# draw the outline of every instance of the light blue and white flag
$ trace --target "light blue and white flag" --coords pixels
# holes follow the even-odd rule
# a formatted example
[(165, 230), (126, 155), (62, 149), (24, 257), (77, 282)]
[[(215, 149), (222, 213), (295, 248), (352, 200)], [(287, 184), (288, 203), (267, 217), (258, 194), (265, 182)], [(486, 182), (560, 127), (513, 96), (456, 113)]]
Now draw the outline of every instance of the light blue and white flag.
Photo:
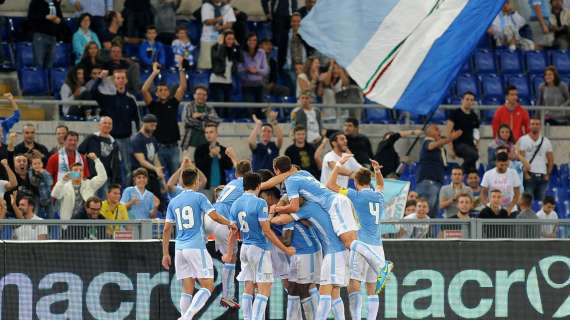
[(447, 89), (503, 5), (504, 1), (494, 0), (319, 0), (316, 5), (302, 21), (300, 33), (305, 41), (322, 53), (335, 59), (341, 66), (345, 67), (350, 75), (362, 89), (368, 98), (384, 106), (419, 114), (428, 114), (439, 105), (446, 93)]
[[(404, 218), (405, 206), (407, 200), (407, 196), (410, 188), (410, 183), (406, 181), (402, 181), (393, 179), (384, 179), (384, 188), (383, 192), (384, 196), (384, 211), (383, 220), (398, 220)], [(384, 224), (382, 226), (382, 233), (394, 233), (398, 231), (396, 225)]]

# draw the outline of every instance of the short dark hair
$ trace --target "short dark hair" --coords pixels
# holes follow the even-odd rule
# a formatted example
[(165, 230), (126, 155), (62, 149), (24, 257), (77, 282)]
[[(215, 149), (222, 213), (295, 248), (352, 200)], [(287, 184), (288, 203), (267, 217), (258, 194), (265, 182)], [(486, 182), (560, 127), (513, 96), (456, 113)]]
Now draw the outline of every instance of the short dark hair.
[(193, 91), (195, 94), (197, 90), (204, 90), (207, 94), (208, 92), (208, 87), (200, 84), (193, 86)]
[(464, 171), (462, 167), (454, 167), (450, 170), (453, 172), (453, 170), (460, 170), (462, 173), (463, 175)]
[(302, 19), (302, 16), (300, 12), (296, 11), (292, 13), (291, 17), (301, 17)]
[(465, 91), (462, 96), (463, 98), (468, 95), (473, 96), (471, 97), (476, 97), (474, 93), (473, 92), (468, 90), (469, 91)]
[(181, 31), (186, 31), (188, 30), (186, 26), (182, 24), (177, 26), (176, 25), (175, 32), (176, 33), (177, 33)]
[(536, 120), (540, 122), (542, 121), (540, 117), (541, 116), (536, 115), (532, 115), (532, 117), (531, 115), (529, 121)]
[(210, 127), (216, 128), (216, 129), (218, 128), (218, 124), (214, 122), (206, 122), (205, 126), (204, 124), (204, 129)]
[(306, 128), (305, 127), (301, 125), (297, 125), (294, 129), (293, 132), (296, 133), (300, 131), (306, 131)]
[(355, 174), (354, 178), (357, 183), (362, 186), (369, 185), (371, 181), (372, 176), (372, 172), (368, 169), (363, 167), (358, 170)]
[(359, 127), (359, 123), (358, 119), (357, 119), (353, 117), (350, 117), (345, 120), (345, 123), (350, 123), (354, 125), (355, 127)]
[(285, 156), (280, 156), (274, 159), (273, 164), (274, 167), (282, 173), (287, 172), (292, 169), (291, 168), (292, 165), (291, 160), (289, 157), (284, 155)]
[(119, 189), (120, 192), (122, 189), (121, 185), (116, 183), (109, 185), (107, 193), (108, 193), (113, 190), (115, 189)]
[(144, 168), (140, 167), (142, 168), (138, 168), (133, 171), (132, 176), (134, 178), (138, 176), (142, 175), (148, 178), (148, 171)]
[(248, 173), (250, 173), (252, 170), (251, 162), (248, 160), (240, 160), (236, 165), (236, 173), (243, 177), (244, 176)]
[(501, 162), (508, 161), (509, 159), (508, 153), (504, 152), (500, 152), (496, 154), (496, 162)]
[(533, 198), (532, 194), (528, 192), (524, 192), (521, 196), (521, 201), (525, 204), (529, 206), (532, 204)]
[(408, 200), (407, 202), (406, 200), (405, 208), (407, 208), (411, 206), (415, 206), (417, 205), (417, 201), (415, 200)]
[(272, 129), (273, 131), (273, 125), (272, 125), (269, 123), (263, 123), (261, 127), (261, 128), (266, 127), (268, 127)]
[(429, 208), (429, 202), (427, 198), (423, 197), (419, 197), (416, 201), (416, 204), (422, 203), (426, 203), (428, 206)]
[(61, 124), (57, 126), (56, 129), (56, 130), (62, 128), (63, 128), (67, 131), (69, 131), (69, 128), (65, 125)]
[(498, 193), (502, 194), (502, 192), (498, 189), (493, 189), (489, 192), (492, 194), (493, 193)]
[(333, 146), (333, 142), (336, 142), (337, 138), (342, 135), (344, 135), (344, 133), (339, 131), (340, 132), (336, 132), (331, 135), (329, 139), (330, 144), (331, 148), (335, 147)]
[(517, 87), (513, 85), (509, 85), (509, 87), (508, 85), (505, 91), (505, 94), (508, 95), (511, 91), (516, 90), (514, 91), (518, 91)]
[(556, 203), (554, 197), (550, 195), (548, 195), (544, 197), (542, 201), (543, 205), (547, 204), (556, 205)]
[(472, 169), (467, 172), (467, 176), (469, 176), (471, 174), (477, 174), (477, 176), (479, 176), (479, 172), (477, 170), (473, 169)]
[(258, 173), (249, 173), (245, 174), (243, 178), (243, 186), (245, 191), (248, 191), (255, 190), (260, 186), (261, 182), (261, 177)]
[(79, 139), (79, 134), (75, 131), (69, 131), (69, 129), (67, 133), (66, 134), (65, 139), (66, 141), (68, 137), (72, 136), (73, 137), (77, 137), (75, 138)]
[(262, 194), (266, 194), (277, 199), (278, 199), (281, 197), (281, 193), (279, 189), (276, 187), (274, 187), (266, 190), (262, 190), (260, 193), (260, 195)]
[(192, 168), (188, 168), (183, 171), (181, 176), (182, 180), (182, 184), (186, 187), (188, 187), (192, 186), (195, 182), (198, 176), (198, 173), (196, 169)]
[(262, 179), (262, 182), (264, 182), (274, 177), (274, 173), (270, 170), (266, 169), (261, 169), (256, 171), (256, 173), (260, 175)]
[(91, 21), (92, 19), (93, 21), (92, 16), (92, 15), (88, 13), (82, 13), (78, 18), (77, 22), (80, 24), (84, 18), (89, 17)]
[(80, 162), (75, 162), (75, 163), (71, 165), (71, 169), (75, 168), (76, 167), (83, 167), (83, 164)]
[(146, 27), (146, 31), (148, 32), (150, 30), (154, 30), (156, 31), (157, 29), (155, 25), (150, 25)]
[(100, 199), (96, 196), (90, 196), (85, 202), (85, 208), (89, 208), (91, 203), (97, 203), (101, 204), (102, 203), (101, 199)]
[(156, 88), (161, 87), (159, 86), (164, 86), (168, 88), (168, 83), (166, 81), (162, 80), (161, 81), (160, 80), (156, 86)]
[(34, 208), (35, 208), (35, 202), (33, 198), (28, 196), (22, 196), (18, 201), (18, 203), (23, 200), (25, 199), (28, 203), (28, 206), (30, 206)]
[(473, 201), (473, 199), (471, 195), (467, 193), (462, 193), (458, 195), (457, 200), (459, 200), (459, 198), (468, 198), (472, 203)]

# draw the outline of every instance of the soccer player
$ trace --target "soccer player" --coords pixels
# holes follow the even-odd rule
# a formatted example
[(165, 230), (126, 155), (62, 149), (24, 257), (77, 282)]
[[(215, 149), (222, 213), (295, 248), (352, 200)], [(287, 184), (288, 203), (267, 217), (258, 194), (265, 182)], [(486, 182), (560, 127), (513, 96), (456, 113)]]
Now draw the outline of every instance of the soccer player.
[(326, 320), (332, 308), (335, 319), (344, 319), (344, 306), (340, 294), (340, 288), (345, 287), (348, 282), (348, 252), (340, 238), (335, 233), (332, 221), (329, 215), (316, 202), (308, 201), (304, 201), (304, 204), (299, 208), (298, 212), (289, 214), (285, 213), (280, 214), (271, 219), (271, 223), (276, 224), (287, 224), (293, 221), (299, 221), (305, 219), (309, 221), (316, 233), (322, 248), (323, 258), (320, 271), (318, 308), (314, 320)]
[[(177, 279), (182, 280), (183, 288), (180, 302), (181, 320), (190, 320), (203, 308), (210, 296), (214, 286), (213, 279), (214, 275), (212, 258), (206, 250), (203, 231), (203, 215), (207, 213), (214, 221), (230, 227), (230, 222), (222, 216), (216, 212), (209, 200), (202, 194), (195, 191), (198, 174), (195, 169), (187, 169), (182, 172), (182, 183), (185, 190), (170, 202), (168, 207), (163, 236), (163, 249), (162, 266), (168, 270), (171, 265), (171, 258), (169, 252), (169, 244), (173, 225), (176, 225), (175, 266)], [(201, 287), (192, 299), (196, 279)]]
[[(378, 275), (376, 286), (376, 292), (380, 292), (385, 281), (383, 269), (385, 264), (383, 260), (371, 249), (369, 245), (357, 239), (358, 226), (354, 216), (354, 212), (351, 201), (345, 196), (335, 193), (328, 189), (317, 180), (308, 172), (303, 170), (299, 171), (296, 168), (292, 167), (290, 158), (286, 156), (280, 156), (274, 160), (274, 170), (277, 175), (274, 179), (279, 177), (285, 174), (289, 175), (284, 181), (288, 196), (290, 201), (289, 205), (272, 207), (272, 212), (281, 213), (293, 213), (299, 211), (299, 198), (301, 196), (308, 201), (317, 203), (323, 210), (329, 214), (333, 227), (334, 232), (342, 241), (345, 247), (361, 255), (370, 266)], [(338, 166), (343, 166), (339, 162)]]
[[(385, 262), (384, 250), (382, 246), (380, 221), (384, 212), (384, 199), (383, 195), (384, 183), (380, 165), (376, 161), (370, 160), (375, 173), (376, 185), (373, 191), (371, 187), (372, 172), (366, 168), (360, 168), (354, 176), (356, 190), (344, 188), (337, 184), (338, 166), (334, 168), (327, 182), (327, 187), (331, 190), (347, 196), (352, 201), (362, 228), (358, 232), (358, 239), (369, 245), (378, 258)], [(360, 293), (360, 286), (363, 280), (366, 284), (366, 289), (368, 297), (368, 320), (376, 319), (379, 305), (379, 298), (375, 291), (375, 285), (378, 275), (376, 270), (371, 270), (369, 266), (360, 255), (355, 255), (352, 250), (350, 260), (351, 268), (350, 280), (348, 289), (350, 312), (353, 319), (361, 319), (362, 297)], [(387, 280), (393, 266), (391, 262), (386, 261), (382, 270), (383, 276)], [(343, 164), (353, 155), (343, 155), (339, 162)]]
[[(247, 173), (243, 178), (243, 187), (245, 191), (233, 204), (230, 211), (230, 220), (233, 226), (237, 226), (241, 234), (242, 242), (240, 257), (242, 270), (236, 279), (241, 282), (245, 282), (245, 288), (242, 297), (242, 308), (245, 320), (263, 320), (273, 280), (273, 273), (270, 255), (271, 243), (290, 256), (295, 255), (295, 249), (291, 247), (286, 247), (278, 238), (271, 229), (268, 218), (268, 209), (266, 201), (257, 197), (260, 191), (261, 177), (255, 173)], [(254, 288), (257, 287), (257, 293), (253, 302)]]

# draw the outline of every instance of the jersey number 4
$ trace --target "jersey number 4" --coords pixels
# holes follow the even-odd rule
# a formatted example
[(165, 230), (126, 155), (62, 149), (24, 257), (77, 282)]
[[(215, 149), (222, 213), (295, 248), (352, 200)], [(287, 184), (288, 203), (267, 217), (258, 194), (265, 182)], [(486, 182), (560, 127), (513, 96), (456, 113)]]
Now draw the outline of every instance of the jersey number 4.
[(374, 216), (375, 218), (375, 224), (379, 224), (380, 222), (381, 214), (380, 203), (376, 202), (369, 202), (369, 206), (370, 214)]
[(178, 208), (175, 209), (175, 212), (177, 220), (178, 229), (180, 230), (189, 229), (193, 227), (194, 225), (194, 219), (193, 210), (191, 206), (184, 206), (182, 209)]
[(245, 211), (242, 211), (238, 213), (238, 218), (240, 226), (240, 231), (243, 232), (249, 232), (249, 226), (246, 220), (246, 217), (247, 215)]

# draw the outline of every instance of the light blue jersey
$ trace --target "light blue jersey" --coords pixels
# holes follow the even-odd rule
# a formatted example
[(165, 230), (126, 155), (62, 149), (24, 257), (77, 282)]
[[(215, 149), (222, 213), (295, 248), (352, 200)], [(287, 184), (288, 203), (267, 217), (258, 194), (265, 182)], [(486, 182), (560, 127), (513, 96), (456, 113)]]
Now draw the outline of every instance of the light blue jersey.
[(316, 203), (328, 214), (334, 200), (335, 194), (324, 186), (321, 182), (316, 179), (308, 171), (301, 170), (292, 175), (285, 180), (285, 186), (289, 199), (299, 198), (301, 196), (308, 201)]
[(243, 182), (243, 178), (240, 177), (231, 181), (226, 185), (224, 187), (216, 200), (214, 206), (217, 212), (227, 218), (229, 218), (230, 210), (234, 202), (240, 197), (244, 194)]
[(266, 201), (250, 193), (246, 192), (236, 200), (231, 207), (229, 218), (231, 222), (237, 225), (240, 231), (243, 244), (256, 246), (264, 250), (269, 250), (271, 246), (262, 231), (260, 222), (268, 221), (268, 207)]
[(346, 195), (352, 202), (360, 222), (360, 228), (358, 232), (358, 239), (368, 244), (377, 246), (382, 245), (381, 234), (381, 226), (380, 221), (383, 217), (384, 213), (384, 200), (383, 193), (368, 188), (360, 191), (357, 191), (353, 189), (342, 189), (340, 193)]
[(190, 190), (186, 190), (170, 201), (167, 210), (166, 221), (176, 225), (176, 250), (189, 249), (205, 249), (205, 245), (203, 227), (203, 222), (204, 214), (208, 214), (215, 210), (206, 196), (201, 193)]
[[(312, 230), (301, 223), (302, 222), (295, 221), (292, 225), (293, 234), (291, 240), (291, 246), (294, 247), (296, 251), (296, 255), (307, 254), (312, 254), (320, 250), (320, 245), (316, 235)], [(292, 224), (288, 224), (284, 227), (290, 226)]]
[(170, 199), (173, 199), (185, 190), (181, 187), (177, 185), (174, 190), (174, 191), (168, 193), (168, 195)]
[(345, 249), (343, 244), (336, 234), (329, 216), (318, 204), (311, 202), (306, 202), (301, 207), (297, 213), (292, 214), (293, 218), (297, 220), (305, 219), (309, 220), (312, 224), (316, 234), (319, 239), (324, 255), (344, 251)]

